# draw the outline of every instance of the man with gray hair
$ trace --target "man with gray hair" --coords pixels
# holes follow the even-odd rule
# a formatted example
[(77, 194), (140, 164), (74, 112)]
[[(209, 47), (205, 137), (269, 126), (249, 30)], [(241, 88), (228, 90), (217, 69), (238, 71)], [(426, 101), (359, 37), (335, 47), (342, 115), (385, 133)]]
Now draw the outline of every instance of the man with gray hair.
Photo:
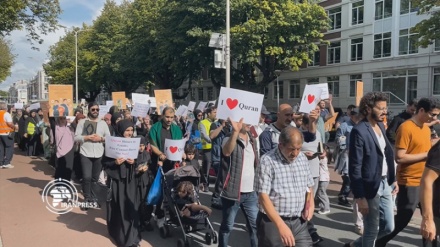
[(5, 102), (0, 102), (0, 167), (5, 169), (9, 168), (13, 168), (14, 166), (10, 164), (13, 156), (14, 140), (14, 133), (15, 129), (12, 118), (11, 114), (7, 110), (7, 106)]

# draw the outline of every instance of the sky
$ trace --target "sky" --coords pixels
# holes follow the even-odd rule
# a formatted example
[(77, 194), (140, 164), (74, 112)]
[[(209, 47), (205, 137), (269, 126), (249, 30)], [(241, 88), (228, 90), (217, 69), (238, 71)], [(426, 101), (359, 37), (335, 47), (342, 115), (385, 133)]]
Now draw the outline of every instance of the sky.
[[(40, 51), (32, 50), (32, 46), (26, 38), (26, 32), (22, 31), (13, 31), (10, 36), (5, 37), (10, 40), (12, 44), (12, 53), (16, 55), (15, 62), (11, 69), (11, 75), (4, 81), (0, 83), (0, 90), (8, 91), (13, 82), (21, 80), (26, 80), (28, 81), (36, 75), (38, 70), (42, 70), (42, 66), (48, 59), (48, 51), (51, 45), (53, 45), (65, 34), (66, 30), (62, 28), (53, 33), (41, 36), (44, 40), (42, 45), (36, 44)], [(95, 19), (99, 16), (106, 0), (60, 0), (60, 5), (63, 12), (59, 17), (59, 24), (67, 28), (77, 27), (81, 27), (83, 22), (84, 23), (91, 25)], [(122, 2), (122, 0), (114, 0), (118, 3)]]

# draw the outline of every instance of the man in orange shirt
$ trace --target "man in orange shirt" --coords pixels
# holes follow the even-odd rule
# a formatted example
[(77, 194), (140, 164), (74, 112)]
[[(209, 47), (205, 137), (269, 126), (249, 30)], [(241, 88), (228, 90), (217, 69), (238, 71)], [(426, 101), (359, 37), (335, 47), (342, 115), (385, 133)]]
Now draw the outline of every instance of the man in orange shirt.
[(419, 203), (420, 185), (420, 180), (424, 170), (428, 152), (432, 146), (440, 139), (431, 139), (431, 131), (427, 124), (432, 121), (436, 120), (440, 112), (440, 103), (437, 99), (431, 98), (421, 98), (417, 105), (416, 113), (413, 117), (404, 122), (397, 131), (395, 146), (396, 160), (398, 164), (396, 175), (399, 188), (399, 192), (397, 196), (397, 213), (395, 216), (395, 226), (394, 231), (376, 241), (376, 247), (383, 247), (401, 231), (406, 227), (411, 219), (416, 208)]

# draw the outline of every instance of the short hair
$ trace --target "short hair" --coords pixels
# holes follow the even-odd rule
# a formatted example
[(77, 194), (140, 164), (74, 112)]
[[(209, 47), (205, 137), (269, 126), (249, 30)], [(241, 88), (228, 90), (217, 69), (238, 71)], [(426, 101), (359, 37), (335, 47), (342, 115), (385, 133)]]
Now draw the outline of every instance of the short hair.
[(413, 106), (417, 107), (418, 99), (417, 98), (413, 98), (415, 99), (409, 100), (407, 105), (409, 106)]
[(416, 106), (416, 112), (423, 108), (425, 112), (429, 112), (436, 108), (439, 109), (440, 109), (440, 102), (438, 99), (430, 97), (431, 98), (421, 98), (418, 102)]
[(302, 141), (303, 142), (304, 142), (304, 138), (302, 133), (298, 128), (291, 126), (286, 126), (281, 132), (279, 138), (279, 143), (282, 144), (287, 144), (292, 143), (293, 140), (296, 135), (298, 135), (301, 137)]
[(4, 102), (0, 102), (0, 110), (8, 110), (7, 104)]
[(356, 106), (352, 104), (348, 105), (347, 109), (352, 110), (354, 108), (356, 108)]
[(173, 107), (169, 106), (168, 106), (164, 108), (162, 112), (162, 115), (165, 115), (166, 112), (171, 111), (174, 113), (175, 113), (175, 109)]
[(191, 153), (195, 153), (196, 150), (193, 144), (189, 143), (187, 145), (186, 143), (184, 150), (185, 154)]
[(189, 181), (183, 181), (179, 183), (176, 188), (178, 193), (180, 191), (185, 191), (187, 195), (192, 195), (194, 191), (194, 185)]
[(218, 108), (214, 105), (212, 105), (212, 106), (207, 108), (205, 111), (206, 114), (209, 114), (213, 111), (217, 109)]
[(359, 108), (360, 112), (363, 116), (367, 116), (368, 114), (367, 108), (372, 108), (375, 106), (376, 102), (384, 101), (388, 101), (388, 95), (382, 92), (369, 92), (363, 96), (360, 101), (360, 105)]

